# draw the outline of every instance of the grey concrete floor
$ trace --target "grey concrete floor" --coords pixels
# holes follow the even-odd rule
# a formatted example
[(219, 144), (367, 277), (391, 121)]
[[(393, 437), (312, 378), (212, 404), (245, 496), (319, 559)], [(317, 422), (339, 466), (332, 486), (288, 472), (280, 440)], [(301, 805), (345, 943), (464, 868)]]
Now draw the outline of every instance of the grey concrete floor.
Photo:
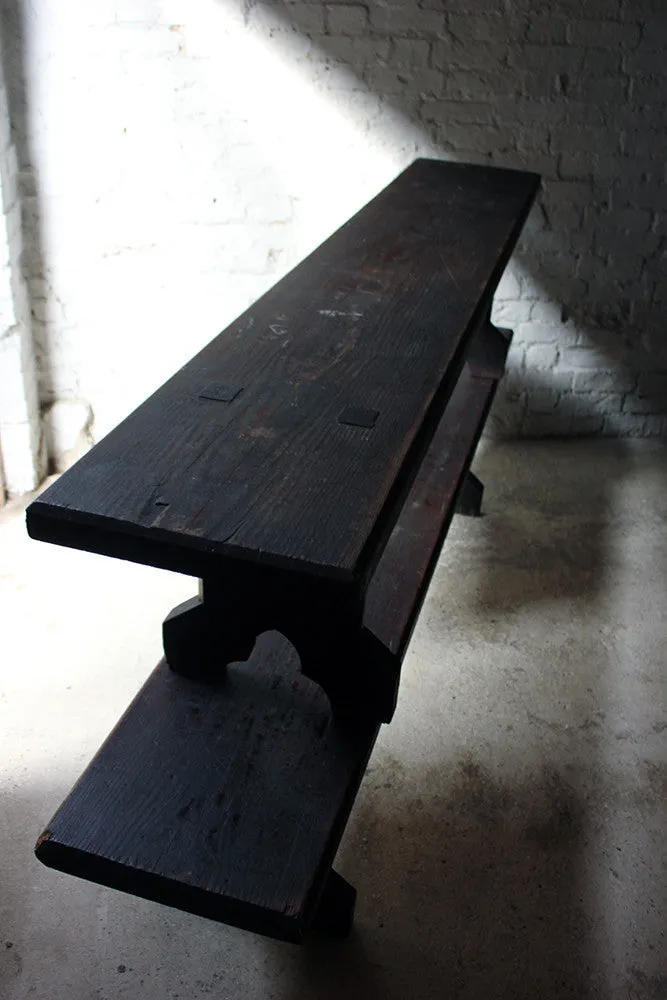
[(33, 842), (160, 655), (160, 621), (168, 609), (194, 592), (193, 580), (29, 541), (20, 507), (0, 514), (0, 996), (5, 1000), (263, 998), (475, 998), (667, 998), (667, 837), (667, 461), (660, 445), (573, 442), (486, 446), (475, 467), (487, 486), (483, 519), (456, 518), (406, 660), (397, 716), (383, 730), (337, 858), (337, 869), (359, 888), (355, 931), (346, 943), (280, 944), (43, 869), (32, 855)]

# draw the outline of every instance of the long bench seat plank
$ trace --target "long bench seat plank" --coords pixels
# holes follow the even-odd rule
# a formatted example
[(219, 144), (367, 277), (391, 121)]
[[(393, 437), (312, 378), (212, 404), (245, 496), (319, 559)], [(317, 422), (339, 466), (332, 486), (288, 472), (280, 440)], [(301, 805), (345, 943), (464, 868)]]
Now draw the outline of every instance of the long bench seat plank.
[(403, 658), (436, 565), (455, 509), (456, 498), (472, 459), (497, 388), (497, 380), (473, 377), (464, 369), (413, 488), (381, 558), (366, 597), (364, 623), (390, 650)]
[(537, 174), (429, 160), (418, 160), (219, 336), (43, 494), (28, 510), (28, 531), (34, 537), (204, 577), (219, 576), (243, 560), (327, 578), (358, 592), (370, 577), (456, 381), (468, 341), (480, 324), (537, 191)]
[[(222, 684), (206, 685), (187, 680), (159, 665), (40, 838), (36, 854), (47, 866), (172, 906), (281, 939), (300, 941), (311, 922), (378, 731), (377, 724), (338, 725), (321, 690), (298, 672), (298, 660), (292, 647), (277, 632), (261, 635), (248, 663), (231, 665)], [(366, 609), (366, 622), (393, 651), (406, 645), (453, 512), (457, 490), (469, 463), (496, 385), (491, 379), (476, 379), (464, 370), (371, 584)]]
[(310, 924), (377, 734), (377, 723), (346, 731), (333, 722), (324, 692), (298, 672), (297, 656), (284, 638), (275, 632), (262, 635), (248, 663), (230, 665), (224, 681), (215, 687), (183, 679), (161, 661), (50, 823), (36, 847), (37, 857), (47, 866), (168, 905), (280, 939), (299, 941)]

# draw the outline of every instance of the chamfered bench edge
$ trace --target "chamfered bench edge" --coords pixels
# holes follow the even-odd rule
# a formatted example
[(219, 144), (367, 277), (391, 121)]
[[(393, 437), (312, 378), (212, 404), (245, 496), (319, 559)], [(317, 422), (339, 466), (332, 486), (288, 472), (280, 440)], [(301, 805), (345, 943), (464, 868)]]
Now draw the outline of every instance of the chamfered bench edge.
[(148, 871), (129, 867), (104, 857), (58, 842), (47, 828), (39, 838), (35, 847), (35, 856), (46, 867), (116, 890), (209, 919), (280, 940), (296, 943), (301, 941), (307, 928), (303, 914), (290, 915), (271, 910), (240, 900), (207, 892), (201, 888), (181, 883)]

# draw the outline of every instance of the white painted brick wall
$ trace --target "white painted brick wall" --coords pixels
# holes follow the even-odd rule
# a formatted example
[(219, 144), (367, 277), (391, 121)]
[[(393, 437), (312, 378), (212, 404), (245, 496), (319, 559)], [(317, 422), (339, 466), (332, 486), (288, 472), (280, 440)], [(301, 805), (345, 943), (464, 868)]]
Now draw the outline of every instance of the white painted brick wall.
[(30, 310), (26, 284), (21, 273), (22, 237), (19, 164), (10, 129), (4, 75), (0, 65), (0, 505), (7, 499), (36, 488), (44, 470), (42, 455), (37, 386), (30, 322)]
[(18, 91), (24, 78), (27, 110), (18, 130), (19, 170), (36, 185), (24, 194), (26, 257), (41, 368), (41, 399), (81, 398), (92, 403), (99, 436), (418, 154), (538, 170), (544, 177), (543, 192), (496, 300), (496, 320), (516, 330), (509, 373), (494, 410), (493, 429), (499, 434), (661, 434), (667, 429), (666, 244), (667, 88), (665, 84), (667, 21), (663, 0), (438, 0), (344, 3), (232, 0), (34, 0), (25, 10), (11, 84)]

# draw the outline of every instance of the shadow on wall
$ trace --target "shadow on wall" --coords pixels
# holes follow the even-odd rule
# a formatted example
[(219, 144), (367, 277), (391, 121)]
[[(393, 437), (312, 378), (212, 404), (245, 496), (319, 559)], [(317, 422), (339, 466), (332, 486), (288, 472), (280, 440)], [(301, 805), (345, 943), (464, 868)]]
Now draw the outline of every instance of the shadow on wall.
[[(667, 430), (667, 376), (665, 240), (667, 136), (666, 21), (662, 0), (556, 0), (548, 6), (525, 0), (405, 0), (334, 3), (242, 0), (210, 0), (211, 5), (243, 13), (248, 35), (263, 36), (286, 63), (306, 70), (302, 88), (332, 94), (342, 116), (353, 122), (370, 151), (391, 148), (399, 163), (418, 155), (433, 155), (540, 171), (544, 189), (497, 297), (495, 319), (515, 330), (509, 370), (493, 412), (493, 426), (499, 434), (661, 434)], [(300, 243), (290, 203), (306, 173), (316, 178), (304, 203), (329, 203), (338, 175), (334, 165), (323, 184), (316, 168), (334, 158), (331, 139), (315, 138), (322, 146), (301, 173), (280, 172), (273, 134), (267, 144), (268, 167), (255, 176), (238, 151), (256, 158), (256, 147), (226, 113), (235, 98), (224, 85), (215, 93), (213, 114), (232, 131), (193, 126), (201, 85), (193, 68), (216, 60), (188, 56), (188, 18), (197, 19), (183, 5), (185, 24), (170, 25), (160, 0), (118, 7), (95, 37), (116, 68), (108, 32), (129, 17), (140, 51), (124, 52), (125, 66), (132, 65), (131, 98), (111, 97), (119, 121), (100, 135), (118, 155), (122, 169), (104, 175), (105, 190), (62, 199), (100, 239), (83, 254), (99, 263), (100, 295), (117, 288), (121, 299), (136, 286), (147, 317), (123, 323), (128, 306), (109, 301), (114, 321), (104, 325), (94, 293), (83, 323), (74, 322), (83, 305), (49, 287), (26, 103), (26, 0), (6, 0), (1, 6), (2, 52), (21, 170), (25, 256), (44, 403), (72, 388), (62, 372), (81, 363), (82, 344), (105, 342), (122, 327), (128, 330), (127, 346), (116, 341), (114, 381), (131, 379), (124, 360), (140, 329), (150, 350), (151, 286), (156, 300), (183, 302), (182, 326), (207, 330), (209, 314), (188, 316), (201, 271), (209, 267), (214, 313), (218, 312), (219, 274), (231, 287), (246, 278), (253, 289), (267, 277), (266, 244), (289, 266), (289, 250)], [(251, 209), (260, 207), (267, 185), (289, 205), (280, 216), (230, 218), (221, 204), (205, 205), (192, 148), (199, 142), (204, 160), (216, 144), (208, 134), (220, 135), (219, 147), (237, 158), (217, 161)], [(163, 214), (155, 198), (155, 217), (163, 222), (154, 259), (136, 234), (136, 215), (152, 233), (153, 219), (147, 210), (158, 166), (165, 171), (180, 155), (185, 146), (182, 176), (169, 174)], [(164, 117), (137, 117), (129, 131), (143, 140), (134, 147), (114, 132), (140, 87), (142, 75)], [(146, 79), (158, 63), (141, 60), (141, 48), (159, 18), (177, 53), (164, 57), (170, 72)], [(181, 118), (168, 106), (184, 99), (167, 90), (181, 73), (195, 97)], [(273, 78), (265, 65), (266, 80), (254, 66), (237, 89), (252, 89), (258, 104)], [(82, 144), (78, 175), (104, 173)], [(244, 277), (236, 252), (243, 229), (251, 243)], [(140, 269), (142, 249), (160, 273), (161, 286)], [(104, 394), (95, 381), (85, 388), (96, 408)], [(73, 344), (70, 353), (52, 350), (55, 334)], [(162, 358), (169, 375), (176, 352), (153, 351)], [(74, 88), (84, 86), (85, 61), (74, 73)], [(149, 388), (137, 373), (137, 403)], [(128, 193), (137, 198), (116, 226)], [(154, 162), (146, 148), (153, 137), (160, 152)], [(87, 271), (75, 291), (93, 284)], [(191, 246), (183, 240), (185, 231), (197, 230)], [(77, 268), (59, 262), (70, 278)], [(105, 71), (95, 81), (104, 94)], [(303, 114), (317, 115), (316, 101)], [(143, 178), (124, 187), (127, 176)], [(161, 87), (170, 98), (160, 105)], [(200, 196), (201, 207), (187, 207)]]
[[(367, 4), (251, 3), (248, 18), (274, 35), (289, 25), (309, 37), (330, 61), (332, 75), (348, 67), (347, 90), (373, 92), (410, 122), (423, 143), (445, 157), (537, 171), (543, 176), (543, 190), (517, 251), (514, 283), (500, 291), (496, 317), (514, 327), (513, 367), (495, 410), (496, 430), (507, 434), (660, 434), (667, 430), (667, 271), (665, 267), (667, 195), (665, 168), (667, 157), (666, 17), (662, 4), (650, 1), (598, 0), (588, 17), (579, 0), (563, 0), (537, 8), (530, 0), (471, 0), (463, 5), (437, 0), (386, 6), (374, 0)], [(503, 294), (514, 301), (504, 309)]]

